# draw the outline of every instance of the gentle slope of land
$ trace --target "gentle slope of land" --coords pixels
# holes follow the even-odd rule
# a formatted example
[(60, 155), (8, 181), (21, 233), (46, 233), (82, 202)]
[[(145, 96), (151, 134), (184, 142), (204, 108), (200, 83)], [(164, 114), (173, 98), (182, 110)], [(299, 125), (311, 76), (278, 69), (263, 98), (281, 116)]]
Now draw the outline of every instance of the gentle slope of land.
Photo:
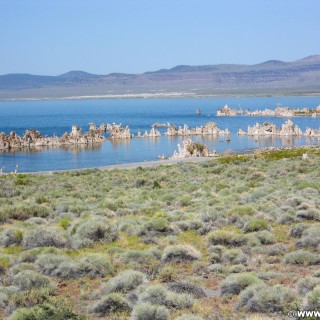
[(96, 75), (81, 71), (73, 71), (57, 76), (41, 76), (25, 74), (12, 74), (0, 76), (0, 99), (41, 99), (115, 97), (139, 97), (148, 96), (155, 97), (178, 96), (225, 95), (271, 95), (320, 94), (320, 55), (314, 55), (292, 62), (286, 62), (273, 60), (254, 65), (241, 65), (231, 64), (196, 66), (181, 65), (170, 69), (162, 69), (157, 71), (140, 74), (128, 74), (114, 73), (107, 75)]
[(182, 163), (177, 165), (105, 171), (94, 169), (43, 175), (22, 174), (0, 176), (0, 317), (4, 316), (11, 320), (74, 319), (192, 320), (229, 319), (284, 319), (289, 310), (319, 310), (320, 285), (319, 256), (320, 236), (320, 208), (319, 195), (320, 149), (315, 147), (247, 155), (231, 155), (200, 163)]

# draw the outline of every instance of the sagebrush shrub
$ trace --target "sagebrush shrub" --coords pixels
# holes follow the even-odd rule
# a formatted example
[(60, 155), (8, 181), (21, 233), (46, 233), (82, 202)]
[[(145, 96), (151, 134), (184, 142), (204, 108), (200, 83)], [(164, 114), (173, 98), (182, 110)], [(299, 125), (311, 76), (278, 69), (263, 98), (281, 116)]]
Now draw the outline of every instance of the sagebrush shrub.
[(169, 313), (168, 309), (163, 306), (153, 305), (149, 303), (139, 303), (133, 310), (132, 315), (132, 319), (135, 320), (164, 320), (168, 319), (169, 315)]
[(268, 221), (261, 219), (255, 219), (247, 222), (244, 227), (244, 231), (247, 232), (252, 232), (257, 231), (266, 230), (269, 228), (269, 224)]
[(45, 288), (53, 291), (56, 287), (54, 283), (49, 278), (34, 271), (30, 270), (24, 270), (26, 271), (22, 271), (13, 277), (13, 279), (12, 284), (17, 287), (22, 291), (26, 291), (27, 290)]
[(297, 251), (286, 254), (284, 258), (284, 262), (287, 264), (292, 264), (303, 265), (307, 266), (308, 265), (312, 265), (319, 264), (320, 262), (320, 258), (318, 254), (315, 254), (308, 251), (304, 251), (300, 250), (301, 251)]
[(106, 295), (99, 299), (99, 301), (95, 303), (92, 309), (93, 312), (97, 313), (101, 316), (107, 316), (113, 313), (123, 312), (128, 311), (130, 310), (130, 306), (126, 300), (121, 294), (117, 293), (113, 293)]
[(315, 247), (315, 248), (319, 246), (320, 248), (320, 225), (314, 225), (304, 231), (303, 231), (301, 239), (297, 244), (297, 247)]
[(247, 310), (245, 311), (265, 313), (272, 312), (280, 312), (290, 308), (289, 306), (295, 302), (295, 297), (291, 290), (281, 285), (276, 285), (273, 287), (268, 286), (265, 284), (259, 284), (250, 286), (241, 292), (238, 307)]
[(23, 248), (28, 249), (39, 247), (55, 247), (60, 248), (65, 247), (66, 243), (65, 239), (54, 230), (47, 228), (45, 228), (41, 226), (33, 229), (26, 232), (24, 237), (22, 243)]
[(200, 316), (191, 314), (185, 314), (180, 316), (179, 315), (176, 319), (175, 317), (175, 320), (202, 320), (204, 319)]
[(251, 285), (260, 283), (263, 282), (254, 275), (250, 273), (240, 273), (238, 274), (233, 274), (229, 276), (224, 280), (220, 286), (220, 291), (221, 295), (230, 295), (239, 294), (242, 290)]
[(130, 270), (125, 270), (121, 272), (116, 276), (112, 278), (107, 282), (105, 287), (107, 291), (108, 292), (112, 293), (113, 292), (120, 292), (125, 293), (130, 291), (134, 289), (140, 285), (147, 282), (146, 276), (141, 272), (128, 269)]
[(201, 253), (192, 246), (190, 245), (172, 245), (174, 246), (169, 246), (165, 248), (164, 252), (161, 258), (163, 262), (179, 262), (192, 261), (201, 259)]
[(193, 296), (196, 298), (201, 298), (206, 297), (206, 294), (204, 290), (199, 286), (195, 284), (184, 282), (171, 282), (173, 283), (169, 283), (167, 286), (169, 290), (178, 293), (185, 293)]
[(208, 243), (211, 245), (216, 245), (235, 246), (239, 246), (243, 245), (247, 242), (247, 238), (248, 239), (246, 235), (236, 233), (232, 231), (224, 230), (215, 230), (211, 232), (210, 232), (207, 237)]
[(320, 285), (317, 285), (312, 291), (308, 293), (307, 298), (307, 302), (305, 308), (307, 310), (319, 310), (320, 308)]
[(8, 247), (14, 245), (20, 245), (23, 239), (24, 232), (23, 231), (23, 230), (15, 228), (8, 228), (1, 237), (0, 242), (3, 246)]
[(81, 223), (71, 232), (75, 232), (72, 239), (72, 244), (74, 248), (79, 248), (93, 246), (96, 242), (105, 243), (112, 242), (118, 239), (119, 234), (117, 228), (109, 223), (108, 219), (100, 217), (95, 217)]

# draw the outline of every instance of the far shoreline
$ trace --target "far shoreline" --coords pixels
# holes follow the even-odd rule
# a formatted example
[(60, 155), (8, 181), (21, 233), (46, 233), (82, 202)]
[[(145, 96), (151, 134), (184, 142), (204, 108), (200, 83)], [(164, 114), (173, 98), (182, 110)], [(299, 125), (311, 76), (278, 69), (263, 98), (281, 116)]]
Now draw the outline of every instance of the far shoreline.
[(320, 97), (320, 92), (304, 93), (293, 92), (285, 93), (267, 93), (255, 94), (236, 93), (214, 94), (196, 94), (184, 92), (172, 92), (168, 93), (148, 93), (126, 94), (91, 95), (77, 96), (55, 97), (27, 98), (29, 97), (21, 98), (0, 98), (0, 102), (30, 101), (34, 101), (75, 100), (97, 100), (120, 99), (164, 99), (168, 98), (173, 99), (182, 99), (213, 98), (245, 98), (245, 97), (249, 98), (288, 97)]

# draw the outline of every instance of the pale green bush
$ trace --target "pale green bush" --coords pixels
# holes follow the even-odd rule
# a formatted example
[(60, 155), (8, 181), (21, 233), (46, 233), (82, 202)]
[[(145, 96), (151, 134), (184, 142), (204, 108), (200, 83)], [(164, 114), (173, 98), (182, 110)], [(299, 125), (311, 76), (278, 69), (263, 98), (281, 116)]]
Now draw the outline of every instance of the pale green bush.
[(49, 278), (34, 271), (30, 270), (24, 270), (26, 271), (22, 271), (13, 277), (13, 281), (12, 282), (13, 286), (15, 286), (19, 288), (19, 290), (24, 291), (34, 289), (39, 289), (43, 288), (47, 289), (51, 291), (54, 291), (56, 287), (54, 283)]
[(220, 286), (220, 291), (221, 295), (231, 295), (238, 294), (244, 289), (247, 287), (252, 285), (261, 283), (262, 281), (259, 279), (254, 275), (250, 273), (240, 273), (238, 274), (233, 274), (229, 276), (224, 280)]
[(102, 243), (106, 243), (115, 241), (118, 237), (118, 231), (115, 227), (111, 225), (107, 219), (100, 217), (96, 217), (82, 222), (77, 226), (74, 227), (72, 232), (76, 233), (71, 237), (72, 243), (72, 247), (78, 249), (78, 248), (87, 247), (93, 246), (96, 242)]
[(312, 291), (308, 293), (307, 298), (306, 308), (304, 309), (311, 310), (319, 310), (320, 308), (320, 285), (317, 285)]
[(291, 290), (281, 285), (277, 285), (273, 287), (268, 286), (264, 284), (258, 284), (250, 286), (240, 293), (240, 298), (238, 303), (238, 307), (243, 309), (247, 311), (254, 312), (266, 313), (271, 312), (281, 312), (285, 310), (292, 309), (296, 306), (295, 301), (295, 297)]
[(45, 228), (41, 226), (33, 229), (26, 232), (24, 237), (22, 243), (23, 248), (27, 249), (39, 247), (55, 247), (60, 248), (65, 246), (66, 242), (64, 238), (55, 230), (47, 228)]
[(192, 246), (190, 245), (177, 245), (173, 246), (169, 246), (164, 249), (164, 252), (161, 258), (163, 262), (179, 262), (192, 261), (201, 259), (201, 253)]
[(168, 309), (163, 306), (153, 305), (149, 303), (142, 303), (137, 305), (134, 309), (132, 313), (132, 319), (135, 320), (164, 320), (168, 319), (169, 315), (169, 313)]
[(95, 303), (91, 311), (97, 313), (101, 316), (107, 316), (115, 313), (129, 311), (130, 307), (128, 303), (124, 297), (121, 294), (117, 293), (113, 293), (106, 295), (99, 299), (99, 301)]
[(110, 279), (106, 284), (106, 290), (111, 293), (114, 292), (120, 292), (125, 293), (130, 291), (134, 289), (140, 285), (147, 282), (146, 276), (141, 272), (133, 270), (126, 270), (121, 272), (116, 276)]
[(303, 265), (307, 266), (308, 265), (313, 265), (318, 264), (320, 263), (320, 259), (319, 255), (306, 251), (304, 251), (300, 250), (302, 251), (297, 251), (286, 254), (284, 258), (284, 262), (287, 264), (292, 264)]

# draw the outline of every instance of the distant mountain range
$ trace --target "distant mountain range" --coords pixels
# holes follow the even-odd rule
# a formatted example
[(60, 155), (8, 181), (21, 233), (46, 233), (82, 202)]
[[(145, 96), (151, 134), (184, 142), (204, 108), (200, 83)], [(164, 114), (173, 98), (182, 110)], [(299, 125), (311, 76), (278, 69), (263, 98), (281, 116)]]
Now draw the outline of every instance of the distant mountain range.
[(320, 94), (320, 55), (314, 55), (292, 62), (287, 62), (272, 60), (253, 65), (224, 64), (195, 66), (181, 65), (172, 68), (138, 74), (113, 73), (106, 75), (91, 74), (83, 71), (71, 71), (58, 76), (45, 76), (26, 74), (10, 74), (0, 76), (0, 99), (50, 99), (75, 97), (114, 96), (176, 96), (245, 95), (259, 95)]

